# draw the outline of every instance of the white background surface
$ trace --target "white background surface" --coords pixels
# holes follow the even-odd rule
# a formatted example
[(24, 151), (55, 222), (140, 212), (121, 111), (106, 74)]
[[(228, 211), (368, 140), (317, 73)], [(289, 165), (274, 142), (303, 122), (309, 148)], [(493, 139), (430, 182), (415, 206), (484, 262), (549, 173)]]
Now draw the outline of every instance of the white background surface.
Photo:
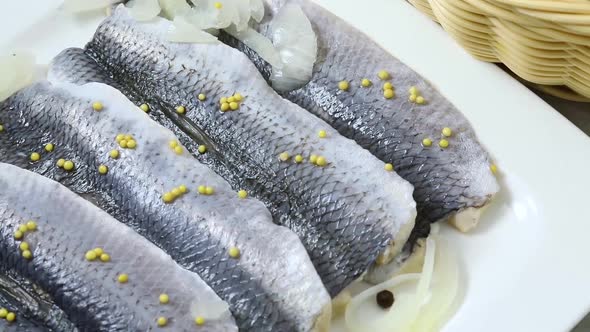
[[(590, 139), (535, 95), (495, 66), (474, 60), (434, 23), (402, 0), (343, 1), (339, 0), (318, 0), (325, 6), (367, 33), (387, 49), (427, 78), (469, 118), (484, 143), (495, 157), (500, 168), (503, 189), (482, 220), (481, 227), (471, 234), (463, 235), (445, 230), (458, 248), (467, 278), (464, 301), (459, 311), (446, 327), (445, 331), (549, 331), (568, 331), (590, 308), (590, 239), (590, 220), (588, 192), (590, 185)], [(16, 1), (0, 0), (3, 9), (0, 13), (0, 51), (4, 53), (13, 48), (32, 49), (44, 63), (66, 46), (84, 46), (100, 17), (90, 15), (80, 18), (68, 17), (55, 11), (61, 0), (24, 0)]]

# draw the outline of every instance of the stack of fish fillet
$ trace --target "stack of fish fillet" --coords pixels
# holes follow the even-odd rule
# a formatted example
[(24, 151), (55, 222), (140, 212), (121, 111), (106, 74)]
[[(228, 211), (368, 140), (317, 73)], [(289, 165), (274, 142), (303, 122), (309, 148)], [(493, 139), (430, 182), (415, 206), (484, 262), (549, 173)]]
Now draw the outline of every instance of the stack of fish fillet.
[[(29, 85), (0, 103), (0, 303), (10, 319), (0, 320), (3, 329), (38, 331), (145, 331), (168, 327), (175, 331), (328, 331), (331, 318), (331, 299), (360, 277), (379, 282), (391, 276), (413, 252), (420, 238), (428, 235), (430, 222), (452, 219), (461, 226), (472, 221), (498, 190), (489, 154), (482, 148), (467, 120), (426, 81), (358, 31), (310, 1), (271, 1), (267, 19), (270, 23), (283, 3), (298, 4), (309, 19), (318, 37), (318, 56), (310, 82), (296, 90), (280, 94), (267, 84), (269, 65), (242, 43), (220, 36), (225, 43), (203, 44), (172, 43), (166, 37), (172, 22), (162, 18), (138, 23), (122, 5), (102, 22), (85, 49), (66, 49), (52, 61), (47, 79)], [(383, 99), (380, 79), (414, 95)], [(374, 87), (352, 83), (345, 89), (339, 88), (339, 81), (359, 82), (362, 77), (374, 77)], [(257, 27), (262, 34), (269, 32), (267, 22)], [(222, 97), (232, 109), (221, 109)]]

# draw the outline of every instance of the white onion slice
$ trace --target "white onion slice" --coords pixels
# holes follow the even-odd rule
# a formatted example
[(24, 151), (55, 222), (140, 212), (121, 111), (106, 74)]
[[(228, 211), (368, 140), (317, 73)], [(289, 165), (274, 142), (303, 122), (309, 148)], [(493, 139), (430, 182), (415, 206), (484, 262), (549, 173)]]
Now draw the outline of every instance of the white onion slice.
[(265, 10), (264, 5), (264, 0), (249, 0), (251, 15), (251, 16), (255, 21), (259, 23), (264, 17)]
[(297, 5), (291, 4), (286, 4), (279, 10), (271, 23), (270, 29), (272, 36), (273, 44), (278, 51), (284, 64), (282, 68), (273, 68), (273, 72), (271, 78), (272, 85), (276, 89), (283, 92), (291, 91), (305, 85), (311, 78), (317, 55), (317, 39), (310, 22), (301, 8)]
[(273, 68), (279, 68), (283, 67), (283, 64), (279, 54), (269, 39), (251, 28), (247, 28), (245, 31), (238, 32), (236, 28), (232, 26), (224, 30), (228, 33), (238, 39), (254, 51), (267, 62), (273, 66)]
[(97, 10), (106, 8), (113, 4), (121, 2), (121, 0), (64, 0), (63, 4), (63, 8), (66, 12), (73, 13), (79, 13)]
[[(354, 297), (346, 309), (345, 320), (348, 329), (353, 332), (368, 331), (376, 332), (387, 331), (406, 331), (413, 332), (434, 331), (442, 327), (454, 310), (457, 299), (459, 284), (459, 274), (457, 258), (449, 244), (437, 235), (431, 235), (426, 241), (426, 250), (422, 272), (418, 274), (414, 273), (399, 275), (385, 282), (370, 288)], [(354, 313), (359, 311), (359, 307), (366, 301), (373, 301), (376, 294), (385, 289), (392, 290), (396, 299), (394, 305), (386, 313), (378, 314), (376, 319), (355, 318)]]
[(167, 18), (171, 20), (178, 16), (183, 16), (190, 12), (191, 8), (189, 4), (184, 0), (159, 0), (159, 5), (161, 8), (163, 15)]
[(180, 16), (175, 18), (168, 32), (167, 39), (172, 42), (183, 43), (217, 43), (218, 41), (216, 37), (208, 33), (197, 28), (193, 25), (187, 22), (185, 18)]
[(138, 21), (147, 21), (152, 19), (159, 15), (161, 9), (158, 0), (131, 0), (125, 5), (128, 9), (131, 16)]
[(0, 56), (0, 77), (0, 101), (1, 101), (7, 98), (17, 91), (32, 83), (35, 77), (35, 57), (30, 53), (21, 51), (8, 55)]

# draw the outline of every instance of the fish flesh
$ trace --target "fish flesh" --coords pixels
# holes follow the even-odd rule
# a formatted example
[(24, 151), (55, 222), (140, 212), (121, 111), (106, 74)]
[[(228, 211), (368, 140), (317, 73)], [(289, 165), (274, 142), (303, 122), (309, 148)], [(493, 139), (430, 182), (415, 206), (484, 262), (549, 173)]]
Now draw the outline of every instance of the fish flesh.
[[(418, 212), (413, 237), (423, 237), (428, 235), (430, 223), (449, 218), (462, 212), (472, 214), (479, 208), (485, 205), (500, 188), (490, 169), (492, 159), (479, 142), (472, 127), (464, 116), (430, 84), (418, 74), (386, 51), (364, 34), (327, 10), (312, 1), (304, 0), (268, 0), (266, 19), (258, 26), (258, 31), (269, 38), (273, 38), (273, 18), (286, 4), (299, 6), (310, 21), (317, 38), (318, 53), (311, 80), (301, 88), (283, 94), (283, 96), (324, 120), (344, 136), (354, 140), (384, 162), (393, 164), (397, 173), (412, 184)], [(268, 81), (272, 67), (237, 40), (221, 33), (220, 40), (245, 52)], [(342, 81), (348, 81), (349, 87), (345, 92), (337, 86)], [(386, 98), (384, 89), (389, 87), (391, 83), (391, 99)]]
[[(42, 81), (24, 88), (0, 104), (0, 122), (4, 128), (0, 135), (0, 161), (20, 166), (58, 181), (124, 223), (161, 248), (183, 267), (198, 274), (229, 306), (240, 330), (270, 331), (275, 330), (309, 331), (322, 326), (330, 317), (330, 298), (297, 236), (287, 228), (275, 225), (268, 210), (254, 198), (240, 199), (227, 182), (189, 155), (177, 141), (173, 133), (154, 122), (142, 111), (112, 87), (97, 83), (80, 85)], [(207, 189), (203, 195), (198, 193), (201, 185)]]
[[(2, 223), (0, 248), (3, 269), (11, 270), (37, 284), (52, 297), (56, 304), (68, 314), (68, 318), (82, 330), (105, 331), (151, 331), (163, 326), (158, 317), (167, 318), (166, 326), (178, 331), (192, 331), (195, 327), (195, 317), (202, 316), (207, 320), (202, 330), (211, 331), (238, 331), (228, 307), (198, 275), (182, 268), (160, 249), (89, 202), (83, 199), (58, 183), (39, 175), (8, 164), (0, 164), (0, 216)], [(162, 306), (158, 298), (163, 293), (169, 296), (169, 302)]]
[[(186, 132), (198, 132), (212, 143), (211, 149), (221, 156), (225, 165), (241, 180), (240, 186), (265, 203), (279, 224), (287, 226), (299, 235), (328, 291), (333, 296), (363, 273), (380, 257), (385, 261), (393, 256), (405, 242), (413, 226), (415, 203), (412, 198), (412, 187), (393, 172), (386, 171), (382, 162), (350, 140), (343, 137), (321, 120), (277, 95), (266, 83), (245, 55), (223, 44), (186, 44), (168, 42), (167, 35), (173, 24), (161, 17), (145, 23), (137, 23), (122, 6), (118, 6), (112, 15), (101, 23), (85, 50), (120, 84), (131, 86), (152, 104), (157, 104), (179, 123)], [(226, 101), (239, 94), (241, 102)], [(321, 160), (320, 164), (302, 160)], [(317, 137), (322, 130), (327, 138)]]

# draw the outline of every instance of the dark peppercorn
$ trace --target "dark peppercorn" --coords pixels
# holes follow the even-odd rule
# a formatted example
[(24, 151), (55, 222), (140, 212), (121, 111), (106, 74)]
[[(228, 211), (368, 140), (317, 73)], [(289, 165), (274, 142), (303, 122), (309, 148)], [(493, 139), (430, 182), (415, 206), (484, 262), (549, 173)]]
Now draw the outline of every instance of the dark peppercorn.
[(393, 305), (394, 301), (394, 297), (393, 293), (387, 290), (384, 290), (377, 293), (376, 298), (377, 304), (381, 307), (385, 309), (389, 308)]

